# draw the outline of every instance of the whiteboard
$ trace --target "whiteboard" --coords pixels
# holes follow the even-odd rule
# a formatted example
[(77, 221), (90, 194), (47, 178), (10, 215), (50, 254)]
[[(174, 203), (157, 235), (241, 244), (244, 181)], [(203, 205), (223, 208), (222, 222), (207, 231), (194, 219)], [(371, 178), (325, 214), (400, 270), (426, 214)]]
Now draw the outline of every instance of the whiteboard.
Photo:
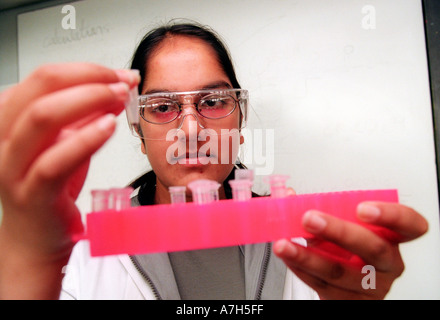
[[(76, 30), (64, 30), (61, 25), (63, 5), (23, 14), (18, 17), (19, 73), (21, 79), (42, 63), (68, 61), (89, 61), (116, 68), (127, 68), (136, 45), (148, 30), (174, 18), (188, 18), (207, 24), (220, 33), (230, 48), (241, 86), (250, 92), (251, 113), (241, 157), (248, 166), (257, 172), (256, 191), (263, 192), (267, 189), (261, 181), (262, 174), (281, 173), (290, 175), (289, 184), (299, 193), (321, 192), (347, 190), (398, 188), (401, 202), (416, 209), (430, 221), (430, 231), (421, 239), (401, 246), (406, 268), (403, 276), (395, 281), (388, 299), (440, 299), (440, 264), (439, 213), (430, 93), (421, 0), (372, 0), (368, 2), (356, 0), (257, 0), (223, 1), (183, 0), (149, 1), (141, 0), (86, 0), (72, 3), (76, 10)], [(150, 167), (147, 160), (140, 150), (140, 142), (130, 135), (124, 115), (120, 115), (116, 134), (93, 158), (85, 186), (77, 202), (83, 213), (90, 211), (90, 189), (125, 185)]]

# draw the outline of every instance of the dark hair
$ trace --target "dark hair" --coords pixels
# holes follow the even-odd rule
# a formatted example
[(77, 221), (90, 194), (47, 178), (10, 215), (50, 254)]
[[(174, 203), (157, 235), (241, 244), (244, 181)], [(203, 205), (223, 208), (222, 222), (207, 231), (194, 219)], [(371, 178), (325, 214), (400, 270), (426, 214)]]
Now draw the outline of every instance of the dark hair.
[(168, 37), (177, 35), (195, 37), (207, 43), (216, 53), (218, 61), (231, 82), (233, 88), (241, 88), (238, 82), (230, 55), (228, 50), (219, 37), (213, 30), (208, 27), (192, 22), (190, 23), (186, 22), (184, 23), (169, 23), (153, 30), (147, 33), (139, 44), (132, 58), (131, 69), (137, 69), (140, 71), (141, 81), (139, 85), (139, 92), (141, 92), (145, 79), (147, 62), (153, 52), (163, 40), (167, 39)]

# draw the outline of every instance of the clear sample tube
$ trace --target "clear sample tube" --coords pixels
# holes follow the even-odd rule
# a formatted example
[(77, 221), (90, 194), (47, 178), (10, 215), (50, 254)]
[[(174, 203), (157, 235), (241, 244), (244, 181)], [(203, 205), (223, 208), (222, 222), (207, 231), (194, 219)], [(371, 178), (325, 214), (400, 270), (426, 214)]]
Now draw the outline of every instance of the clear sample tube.
[(235, 180), (250, 180), (251, 182), (255, 179), (254, 178), (253, 170), (249, 169), (236, 169), (234, 173), (235, 175)]
[(139, 98), (138, 87), (136, 86), (131, 89), (129, 93), (129, 97), (125, 103), (125, 109), (128, 122), (130, 128), (135, 136), (137, 136), (135, 127), (139, 124), (140, 119), (139, 114)]
[(290, 176), (284, 175), (278, 175), (274, 174), (264, 178), (265, 182), (270, 184), (271, 192), (271, 197), (275, 198), (279, 198), (286, 197), (287, 195), (286, 180), (288, 180)]
[(244, 201), (248, 200), (252, 198), (252, 181), (247, 179), (241, 179), (237, 180), (230, 180), (229, 182), (230, 186), (231, 186), (233, 199), (239, 201)]
[(109, 208), (109, 197), (110, 193), (109, 190), (93, 190), (91, 191), (92, 199), (92, 211), (95, 212), (106, 210)]
[(130, 197), (132, 192), (133, 192), (133, 188), (129, 187), (125, 187), (127, 188), (114, 188), (110, 190), (110, 209), (118, 210), (123, 210), (131, 207), (131, 201)]
[(193, 202), (199, 204), (203, 204), (208, 203), (219, 200), (219, 194), (218, 190), (221, 185), (217, 182), (212, 180), (204, 179), (199, 179), (201, 180), (196, 180), (189, 183), (188, 186), (192, 193)]
[(169, 190), (171, 198), (171, 202), (172, 204), (179, 203), (185, 203), (186, 201), (186, 187), (184, 186), (172, 186), (168, 188), (170, 189)]

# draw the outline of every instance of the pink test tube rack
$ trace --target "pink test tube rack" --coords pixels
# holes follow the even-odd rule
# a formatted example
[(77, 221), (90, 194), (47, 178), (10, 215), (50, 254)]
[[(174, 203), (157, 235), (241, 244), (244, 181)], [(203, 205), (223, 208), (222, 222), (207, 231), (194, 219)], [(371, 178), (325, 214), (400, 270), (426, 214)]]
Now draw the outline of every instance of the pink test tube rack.
[(121, 210), (107, 209), (87, 214), (87, 233), (76, 238), (90, 241), (91, 256), (101, 256), (121, 254), (140, 254), (202, 249), (274, 241), (284, 238), (311, 237), (301, 226), (301, 220), (304, 213), (311, 209), (319, 210), (354, 223), (361, 224), (387, 238), (394, 239), (398, 236), (390, 230), (362, 223), (356, 217), (356, 208), (359, 203), (366, 201), (398, 202), (397, 190), (367, 190), (365, 191), (350, 191), (299, 195), (283, 197), (259, 197), (241, 201), (232, 200), (217, 200), (206, 202), (177, 203), (126, 208)]

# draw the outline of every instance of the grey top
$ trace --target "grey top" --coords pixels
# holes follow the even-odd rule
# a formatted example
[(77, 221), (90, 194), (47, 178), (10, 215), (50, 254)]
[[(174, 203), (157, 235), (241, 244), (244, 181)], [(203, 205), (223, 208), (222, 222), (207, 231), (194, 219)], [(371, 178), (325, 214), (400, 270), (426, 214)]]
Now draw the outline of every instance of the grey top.
[(222, 300), (226, 299), (237, 300), (244, 300), (246, 295), (245, 288), (244, 259), (244, 255), (239, 246), (229, 247), (168, 253), (181, 299), (186, 300)]

